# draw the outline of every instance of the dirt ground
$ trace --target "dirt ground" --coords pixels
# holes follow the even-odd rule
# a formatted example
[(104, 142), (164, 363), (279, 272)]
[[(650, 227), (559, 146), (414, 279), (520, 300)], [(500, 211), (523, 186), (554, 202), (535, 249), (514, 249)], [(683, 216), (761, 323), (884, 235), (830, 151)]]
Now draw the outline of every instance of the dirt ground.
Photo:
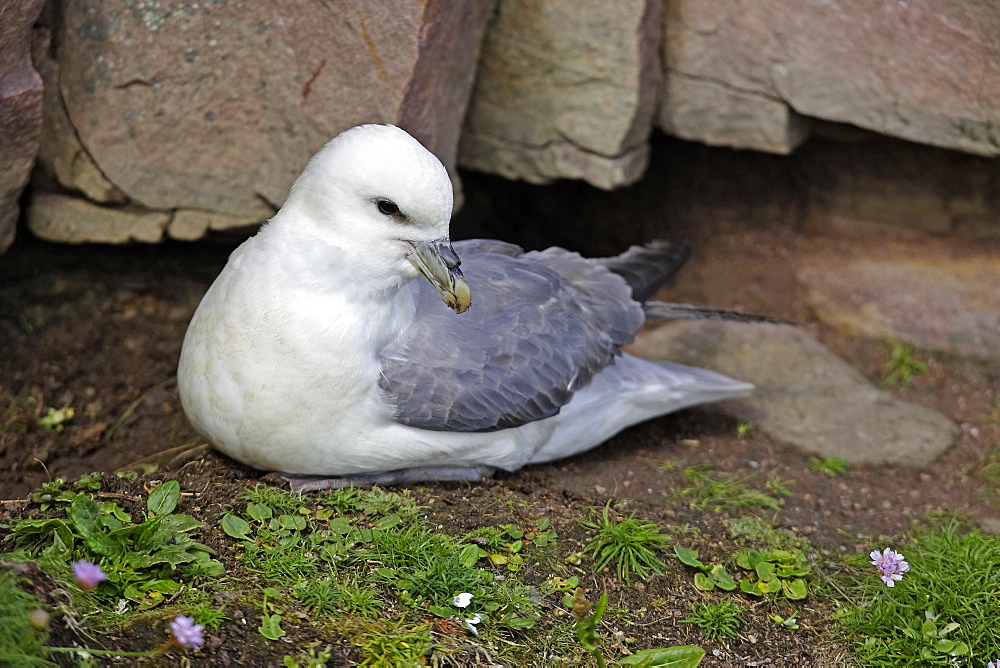
[[(202, 294), (222, 267), (234, 243), (168, 244), (152, 247), (59, 246), (40, 242), (23, 233), (11, 251), (0, 259), (0, 500), (10, 512), (39, 485), (56, 477), (71, 478), (96, 470), (111, 472), (143, 460), (152, 467), (160, 453), (199, 442), (182, 414), (173, 377), (186, 325)], [(561, 535), (581, 534), (572, 521), (585, 506), (602, 507), (609, 498), (627, 499), (639, 515), (668, 524), (691, 523), (702, 532), (691, 541), (709, 552), (726, 538), (726, 529), (713, 513), (692, 513), (667, 500), (680, 477), (655, 465), (668, 461), (709, 465), (714, 472), (749, 478), (751, 486), (762, 488), (769, 474), (787, 482), (791, 493), (780, 512), (762, 517), (806, 537), (823, 554), (863, 550), (905, 530), (930, 511), (947, 511), (970, 516), (989, 530), (999, 530), (998, 493), (980, 474), (1000, 441), (1000, 416), (989, 389), (997, 374), (983, 363), (917, 351), (931, 368), (908, 387), (889, 390), (908, 400), (940, 409), (963, 427), (956, 445), (930, 467), (856, 466), (837, 479), (809, 472), (809, 455), (756, 430), (740, 437), (736, 422), (709, 407), (682, 412), (629, 429), (600, 448), (567, 461), (530, 467), (479, 485), (431, 484), (421, 493), (443, 524), (477, 527), (484, 500), (514, 495), (551, 509)], [(876, 383), (890, 349), (881, 341), (849, 337), (816, 323), (794, 290), (767, 288), (788, 285), (787, 270), (772, 258), (835, 244), (839, 252), (852, 253), (851, 240), (829, 240), (785, 227), (721, 231), (709, 247), (697, 248), (690, 266), (666, 295), (673, 300), (745, 308), (800, 321)], [(804, 630), (770, 638), (762, 627), (730, 643), (705, 643), (689, 626), (675, 623), (681, 612), (666, 609), (632, 633), (699, 644), (711, 651), (704, 665), (822, 665), (832, 650), (818, 646), (816, 630), (823, 624), (817, 612)], [(221, 508), (233, 501), (239, 487), (263, 476), (205, 449), (170, 463), (165, 474), (181, 476), (187, 488), (199, 487), (199, 506)], [(73, 407), (75, 414), (60, 430), (41, 428), (38, 421), (51, 408)], [(470, 202), (476, 205), (480, 183), (470, 179)], [(481, 235), (488, 221), (458, 229)], [(636, 586), (637, 606), (646, 602), (642, 584)]]

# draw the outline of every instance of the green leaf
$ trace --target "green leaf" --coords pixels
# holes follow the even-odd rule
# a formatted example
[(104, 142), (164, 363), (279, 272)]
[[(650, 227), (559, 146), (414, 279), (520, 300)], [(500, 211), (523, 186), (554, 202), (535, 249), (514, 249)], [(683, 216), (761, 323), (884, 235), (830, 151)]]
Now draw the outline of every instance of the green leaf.
[(456, 612), (452, 609), (444, 606), (428, 605), (427, 608), (428, 611), (437, 616), (446, 619), (452, 617)]
[(533, 627), (535, 623), (535, 619), (520, 617), (506, 616), (497, 622), (497, 623), (506, 627), (516, 629), (528, 629)]
[(282, 615), (278, 614), (271, 615), (264, 613), (261, 618), (262, 623), (258, 630), (264, 637), (270, 640), (275, 641), (287, 634), (280, 626)]
[(547, 532), (550, 527), (551, 523), (550, 518), (543, 516), (538, 519), (536, 525), (539, 531)]
[(683, 547), (675, 544), (673, 549), (676, 555), (681, 562), (685, 564), (697, 568), (702, 569), (706, 566), (698, 559), (699, 551)]
[(701, 648), (694, 646), (672, 646), (674, 647), (642, 650), (620, 660), (619, 662), (624, 665), (638, 666), (642, 668), (694, 668), (699, 665), (706, 652)]
[(251, 529), (250, 525), (243, 519), (231, 513), (227, 513), (221, 520), (221, 527), (228, 536), (240, 540), (250, 540), (249, 533)]
[(733, 578), (728, 573), (722, 565), (713, 565), (709, 573), (710, 577), (714, 580), (717, 586), (722, 589), (728, 591), (736, 590), (737, 584)]
[(162, 483), (150, 494), (147, 500), (147, 510), (154, 515), (166, 515), (172, 512), (176, 507), (179, 501), (181, 494), (179, 482), (175, 480), (170, 480)]
[(766, 561), (761, 561), (755, 565), (754, 569), (761, 580), (771, 579), (774, 575), (774, 564)]
[(75, 497), (68, 511), (69, 518), (73, 523), (78, 533), (85, 538), (97, 534), (101, 532), (100, 513), (98, 505), (91, 497), (82, 494)]
[(271, 518), (273, 513), (271, 507), (260, 503), (251, 503), (247, 505), (246, 514), (252, 519), (259, 521), (263, 521)]
[(163, 580), (153, 580), (145, 584), (143, 588), (149, 591), (156, 592), (167, 595), (171, 595), (179, 591), (183, 588), (182, 584), (170, 579)]
[(302, 516), (296, 515), (289, 515), (285, 514), (278, 517), (279, 526), (284, 529), (300, 531), (306, 529), (306, 520)]
[(345, 518), (341, 517), (330, 519), (329, 527), (331, 532), (343, 535), (349, 534), (352, 529), (349, 521)]
[(188, 568), (195, 574), (207, 577), (213, 577), (221, 575), (226, 572), (226, 568), (220, 561), (213, 559), (200, 560)]
[(762, 597), (764, 592), (758, 587), (759, 582), (751, 582), (749, 578), (744, 578), (739, 581), (739, 587), (743, 592), (753, 596)]
[(125, 551), (124, 546), (103, 533), (96, 533), (84, 539), (86, 545), (91, 551), (104, 556), (112, 557), (120, 555)]
[(933, 647), (936, 652), (944, 654), (948, 654), (953, 650), (957, 643), (955, 641), (944, 639), (940, 639), (933, 642)]
[(473, 568), (481, 557), (487, 556), (486, 551), (474, 544), (464, 545), (459, 553), (459, 563), (466, 568)]
[[(599, 648), (600, 638), (596, 632), (596, 628), (604, 614), (608, 600), (607, 592), (603, 592), (598, 602), (592, 608), (589, 615), (582, 619), (578, 617), (576, 626), (578, 639), (581, 645), (589, 651), (593, 652)], [(580, 607), (577, 602), (585, 602), (584, 593), (581, 587), (574, 592), (573, 603), (574, 608)]]
[(513, 539), (520, 539), (524, 536), (524, 531), (518, 527), (514, 525), (509, 525), (506, 530), (506, 534)]
[(806, 598), (807, 594), (807, 587), (806, 582), (802, 579), (797, 579), (790, 582), (782, 581), (782, 588), (785, 594), (789, 599), (798, 600)]
[(970, 654), (970, 649), (968, 645), (962, 641), (958, 641), (955, 646), (949, 653), (950, 655), (955, 656), (965, 656)]
[(204, 526), (204, 523), (189, 515), (185, 514), (172, 514), (162, 518), (163, 526), (170, 532), (176, 534), (183, 534)]
[(707, 575), (699, 572), (694, 575), (694, 586), (701, 591), (713, 591), (716, 585), (715, 581)]

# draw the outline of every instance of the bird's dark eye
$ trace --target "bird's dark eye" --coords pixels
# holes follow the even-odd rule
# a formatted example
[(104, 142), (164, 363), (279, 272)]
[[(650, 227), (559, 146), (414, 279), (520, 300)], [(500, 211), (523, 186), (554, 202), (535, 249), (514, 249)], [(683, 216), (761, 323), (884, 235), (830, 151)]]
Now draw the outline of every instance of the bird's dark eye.
[(376, 206), (379, 212), (387, 216), (393, 216), (401, 213), (399, 208), (393, 201), (386, 199), (378, 199), (376, 202)]

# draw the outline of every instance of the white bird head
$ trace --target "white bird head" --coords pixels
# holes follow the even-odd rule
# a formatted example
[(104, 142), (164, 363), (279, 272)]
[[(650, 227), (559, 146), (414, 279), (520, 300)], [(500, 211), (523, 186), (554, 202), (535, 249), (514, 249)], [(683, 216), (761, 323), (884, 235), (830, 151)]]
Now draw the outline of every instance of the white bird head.
[(406, 132), (392, 125), (361, 125), (341, 133), (325, 145), (311, 160), (294, 184), (282, 210), (272, 221), (272, 225), (290, 225), (293, 218), (296, 236), (317, 243), (325, 243), (349, 254), (352, 260), (369, 275), (398, 276), (402, 283), (421, 274), (435, 287), (449, 306), (459, 314), (470, 306), (470, 290), (459, 268), (460, 261), (450, 243), (449, 228), (453, 205), (452, 184), (445, 168), (437, 158)]

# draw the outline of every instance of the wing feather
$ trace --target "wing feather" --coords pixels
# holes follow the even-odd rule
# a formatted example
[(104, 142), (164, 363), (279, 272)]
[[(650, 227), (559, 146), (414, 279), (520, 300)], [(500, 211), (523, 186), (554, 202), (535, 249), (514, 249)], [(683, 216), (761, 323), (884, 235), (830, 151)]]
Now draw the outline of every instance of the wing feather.
[(459, 316), (449, 310), (428, 283), (417, 279), (410, 284), (416, 303), (416, 316), (410, 327), (380, 355), (382, 391), (395, 408), (396, 421), (423, 429), (477, 432), (514, 427), (557, 414), (562, 406), (629, 343), (644, 320), (641, 305), (632, 299), (629, 284), (599, 263), (558, 248), (522, 254), (519, 248), (507, 243), (478, 240), (454, 243), (473, 294), (473, 308)]

